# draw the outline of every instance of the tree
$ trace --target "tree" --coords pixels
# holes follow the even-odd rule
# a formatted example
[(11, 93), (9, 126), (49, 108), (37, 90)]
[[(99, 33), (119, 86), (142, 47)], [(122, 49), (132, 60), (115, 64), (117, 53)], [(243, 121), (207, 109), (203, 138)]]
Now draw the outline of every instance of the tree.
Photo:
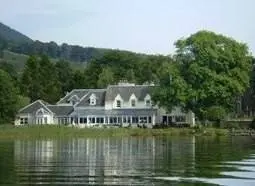
[(87, 82), (86, 82), (84, 73), (78, 70), (77, 69), (74, 73), (73, 78), (73, 83), (72, 87), (76, 89), (86, 88), (86, 86)]
[(208, 119), (208, 120), (216, 122), (217, 126), (219, 127), (221, 121), (225, 118), (227, 114), (225, 109), (223, 107), (219, 106), (212, 106), (206, 109), (206, 119)]
[(11, 122), (15, 115), (17, 110), (18, 96), (17, 98), (18, 92), (18, 91), (14, 85), (14, 84), (11, 77), (8, 74), (8, 73), (0, 69), (0, 111), (0, 123)]
[(41, 77), (39, 73), (40, 65), (37, 58), (34, 56), (30, 56), (25, 65), (24, 71), (23, 71), (21, 79), (21, 93), (25, 96), (29, 97), (30, 98), (32, 102), (40, 98), (42, 90), (42, 86), (40, 82), (40, 79)]
[(53, 63), (51, 62), (50, 61), (47, 56), (44, 55), (40, 57), (39, 64), (40, 68), (39, 69), (39, 75), (40, 77), (39, 82), (42, 88), (41, 94), (40, 95), (40, 99), (42, 99), (50, 103), (54, 103), (55, 102), (59, 99), (60, 95), (60, 84), (57, 79), (57, 76), (55, 67)]
[(130, 69), (126, 71), (125, 79), (129, 81), (130, 82), (135, 83), (136, 81), (135, 73), (133, 69)]
[(20, 109), (24, 107), (30, 103), (30, 98), (19, 95), (18, 96), (17, 109)]
[(159, 85), (153, 88), (153, 92), (152, 96), (153, 102), (157, 103), (159, 106), (164, 108), (168, 111), (171, 111), (174, 107), (178, 106), (185, 107), (186, 102), (190, 95), (188, 86), (183, 78), (180, 73), (179, 64), (175, 63), (170, 63), (166, 62), (158, 70), (161, 75), (159, 79)]
[(97, 87), (101, 88), (105, 88), (109, 85), (114, 83), (114, 74), (110, 68), (104, 68), (100, 75), (99, 76), (97, 84)]
[[(176, 55), (173, 57), (178, 64), (177, 68), (179, 72), (180, 81), (185, 88), (179, 90), (183, 96), (181, 100), (177, 99), (179, 94), (171, 96), (177, 102), (173, 102), (174, 105), (182, 105), (187, 110), (192, 110), (200, 120), (205, 120), (207, 109), (213, 106), (220, 106), (228, 112), (228, 111), (232, 110), (234, 103), (236, 97), (242, 95), (249, 85), (249, 74), (251, 67), (251, 57), (247, 46), (230, 38), (207, 31), (200, 31), (187, 38), (179, 40), (175, 43), (177, 50)], [(161, 80), (160, 86), (160, 90), (170, 90), (170, 88), (174, 89), (174, 86)], [(170, 98), (166, 96), (160, 99), (163, 105), (168, 106)]]
[(4, 61), (2, 62), (0, 62), (0, 69), (1, 69), (8, 73), (14, 81), (17, 86), (18, 84), (18, 74), (16, 70), (15, 69), (14, 65), (6, 62)]
[(177, 51), (176, 58), (181, 65), (181, 74), (187, 83), (191, 87), (193, 94), (193, 98), (189, 99), (186, 105), (189, 109), (193, 110), (200, 119), (204, 119), (204, 114), (206, 109), (213, 106), (221, 106), (228, 111), (232, 110), (234, 101), (235, 98), (243, 93), (249, 87), (249, 74), (251, 67), (251, 58), (249, 54), (248, 47), (244, 44), (227, 37), (206, 31), (200, 31), (185, 39), (180, 40), (176, 42)]
[(66, 94), (64, 93), (71, 91), (73, 84), (73, 73), (74, 73), (72, 68), (70, 67), (70, 63), (65, 61), (58, 61), (55, 65), (56, 72), (57, 78), (60, 84), (61, 90), (61, 94), (64, 95)]
[(50, 62), (47, 56), (43, 56), (39, 57), (31, 56), (27, 61), (25, 65), (25, 69), (24, 69), (21, 80), (21, 91), (23, 95), (28, 97), (30, 98), (32, 102), (38, 99), (42, 99), (50, 103), (54, 103), (55, 102), (59, 99), (61, 90), (60, 89), (60, 84), (58, 81), (56, 70), (54, 64)]

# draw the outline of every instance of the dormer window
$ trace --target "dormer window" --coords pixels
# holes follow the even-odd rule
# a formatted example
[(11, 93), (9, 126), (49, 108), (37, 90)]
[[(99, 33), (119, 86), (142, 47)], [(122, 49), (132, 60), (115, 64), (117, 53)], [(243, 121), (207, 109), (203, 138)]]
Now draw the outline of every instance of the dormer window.
[(117, 108), (121, 108), (121, 101), (119, 100), (116, 101), (116, 106)]
[(146, 108), (147, 107), (150, 107), (151, 105), (151, 96), (148, 94), (147, 94), (144, 99), (145, 103)]
[(135, 94), (134, 93), (130, 96), (129, 101), (131, 107), (136, 107), (137, 98)]
[(90, 97), (89, 102), (90, 100), (90, 105), (96, 105), (96, 97), (93, 93)]
[(131, 101), (131, 107), (135, 107), (136, 105), (136, 101), (137, 100), (133, 99)]
[(90, 105), (96, 105), (96, 99), (94, 98), (90, 98)]
[(145, 102), (146, 107), (147, 106), (151, 106), (151, 100), (149, 99), (148, 98)]

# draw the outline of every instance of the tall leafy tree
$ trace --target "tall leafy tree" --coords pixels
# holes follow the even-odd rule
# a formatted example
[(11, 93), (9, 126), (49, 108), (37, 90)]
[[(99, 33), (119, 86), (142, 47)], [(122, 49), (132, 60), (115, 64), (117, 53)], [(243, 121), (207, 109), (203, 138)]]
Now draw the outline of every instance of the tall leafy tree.
[(4, 71), (0, 69), (0, 111), (0, 123), (11, 122), (15, 115), (17, 110), (18, 96), (18, 91), (14, 84), (12, 79), (7, 72)]
[[(187, 85), (189, 92), (188, 97), (185, 102), (185, 108), (194, 111), (197, 116), (202, 120), (205, 119), (206, 110), (213, 106), (220, 106), (228, 111), (232, 109), (236, 97), (244, 93), (244, 91), (249, 87), (249, 74), (251, 67), (251, 57), (247, 46), (230, 38), (207, 31), (200, 31), (185, 39), (178, 40), (176, 43), (177, 52), (175, 57), (179, 65), (180, 76), (182, 77)], [(161, 83), (161, 88), (171, 88), (170, 84)]]
[(159, 85), (153, 88), (153, 93), (152, 97), (154, 102), (158, 104), (159, 106), (164, 108), (168, 111), (171, 111), (175, 106), (185, 107), (186, 105), (187, 100), (189, 99), (191, 95), (191, 91), (188, 85), (184, 79), (181, 75), (180, 68), (179, 64), (170, 62), (165, 62), (158, 70), (160, 75), (159, 80)]

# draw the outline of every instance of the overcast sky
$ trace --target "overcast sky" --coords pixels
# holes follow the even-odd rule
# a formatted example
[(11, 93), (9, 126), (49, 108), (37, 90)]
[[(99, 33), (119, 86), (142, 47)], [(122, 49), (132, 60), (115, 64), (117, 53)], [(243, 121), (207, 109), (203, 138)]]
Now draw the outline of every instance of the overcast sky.
[(174, 52), (174, 42), (182, 37), (186, 37), (195, 32), (202, 29), (210, 30), (230, 36), (239, 41), (247, 43), (254, 55), (255, 52), (255, 0), (143, 0), (7, 0), (0, 0), (1, 4), (0, 11), (0, 21), (23, 33), (35, 40), (48, 41), (54, 41), (60, 44), (64, 42), (71, 44), (78, 44), (84, 46), (92, 46), (96, 47), (124, 49), (138, 52), (158, 54), (169, 54)]

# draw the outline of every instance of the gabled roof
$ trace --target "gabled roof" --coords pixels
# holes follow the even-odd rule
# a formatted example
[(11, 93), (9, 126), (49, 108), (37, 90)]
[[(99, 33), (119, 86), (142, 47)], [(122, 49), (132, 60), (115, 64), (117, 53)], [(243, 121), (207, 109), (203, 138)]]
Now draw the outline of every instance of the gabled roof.
[(52, 113), (52, 112), (48, 107), (47, 109), (46, 103), (48, 106), (48, 103), (42, 100), (36, 100), (36, 101), (28, 105), (21, 109), (20, 109), (18, 113), (23, 114), (27, 114), (36, 112), (38, 109), (43, 108), (49, 112)]
[[(106, 90), (104, 89), (91, 89), (88, 94), (81, 99), (79, 103), (74, 106), (77, 107), (86, 107), (88, 106), (93, 107), (104, 106), (105, 102), (105, 98)], [(90, 97), (93, 93), (96, 97), (96, 105), (90, 105)]]
[(112, 85), (114, 86), (108, 86), (106, 93), (106, 97), (105, 99), (106, 101), (110, 101), (114, 100), (117, 95), (119, 94), (124, 101), (129, 101), (130, 96), (133, 94), (134, 94), (139, 101), (143, 101), (147, 94), (150, 94), (151, 90), (151, 86), (146, 85), (142, 85), (126, 86)]
[(55, 114), (57, 115), (55, 116), (66, 116), (70, 114), (70, 112), (71, 114), (73, 110), (73, 106), (61, 105), (48, 105), (47, 107)]
[(87, 93), (88, 95), (89, 89), (75, 89), (73, 90), (64, 97), (62, 99), (61, 98), (59, 102), (56, 103), (59, 104), (64, 104), (68, 103), (68, 101), (71, 97), (76, 95), (79, 99), (80, 99), (86, 95)]

